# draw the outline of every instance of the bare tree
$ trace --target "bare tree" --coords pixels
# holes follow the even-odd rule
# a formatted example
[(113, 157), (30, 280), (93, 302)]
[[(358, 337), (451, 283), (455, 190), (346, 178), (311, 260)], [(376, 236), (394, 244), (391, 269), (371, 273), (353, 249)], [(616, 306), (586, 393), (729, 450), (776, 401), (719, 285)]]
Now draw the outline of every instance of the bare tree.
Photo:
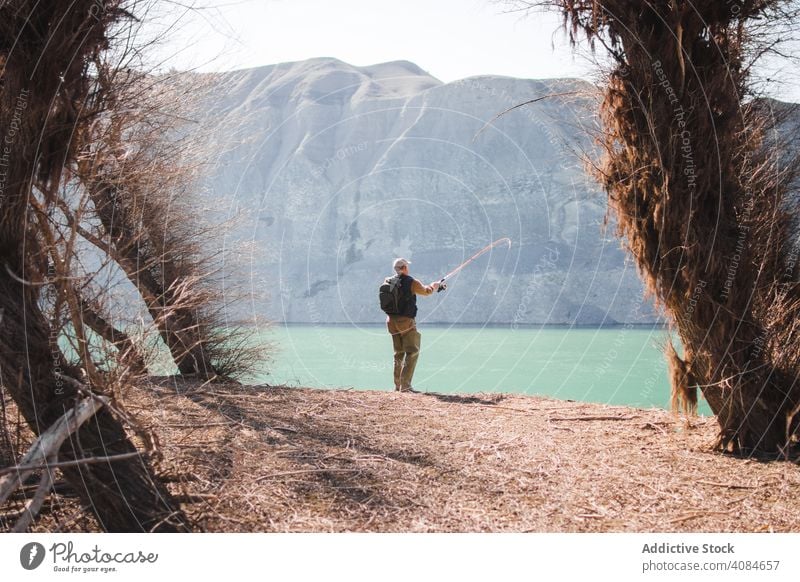
[(689, 382), (698, 384), (720, 423), (720, 447), (740, 453), (787, 451), (797, 441), (800, 388), (797, 384), (800, 294), (797, 279), (797, 229), (787, 206), (798, 168), (775, 137), (775, 120), (766, 101), (755, 99), (750, 68), (798, 19), (791, 2), (779, 0), (693, 0), (556, 0), (521, 4), (554, 6), (562, 12), (573, 44), (585, 36), (593, 48), (599, 44), (611, 58), (601, 109), (603, 158), (595, 173), (607, 192), (610, 209), (650, 291), (663, 304), (679, 334), (685, 351), (683, 360), (670, 351), (675, 391), (689, 398), (688, 409), (693, 409)]
[(223, 296), (216, 279), (220, 251), (212, 250), (211, 242), (218, 242), (219, 226), (202, 225), (195, 206), (199, 202), (193, 193), (198, 187), (198, 174), (205, 166), (206, 143), (185, 116), (193, 114), (196, 101), (203, 91), (198, 82), (149, 76), (128, 70), (109, 70), (100, 64), (99, 80), (116, 100), (125, 103), (125, 107), (110, 106), (92, 127), (93, 136), (80, 156), (75, 177), (90, 201), (95, 228), (79, 226), (80, 234), (116, 262), (139, 293), (164, 343), (168, 348), (181, 374), (208, 379), (240, 375), (258, 358), (254, 348), (249, 350), (243, 345), (244, 330), (219, 315), (232, 298)]
[[(70, 171), (74, 170), (87, 129), (91, 127), (93, 109), (84, 105), (103, 100), (103, 89), (93, 76), (92, 64), (113, 42), (112, 31), (131, 17), (123, 0), (78, 0), (68, 3), (44, 3), (25, 0), (10, 0), (0, 4), (0, 120), (2, 180), (0, 184), (0, 307), (2, 314), (0, 341), (0, 379), (34, 433), (40, 434), (65, 415), (82, 397), (105, 389), (103, 375), (94, 367), (81, 317), (82, 309), (69, 272), (76, 235), (59, 236), (53, 224), (60, 187)], [(66, 479), (94, 513), (103, 528), (110, 531), (180, 531), (189, 527), (184, 515), (155, 476), (145, 455), (132, 455), (137, 452), (110, 400), (62, 444), (57, 455)], [(56, 320), (61, 310), (77, 336), (81, 368), (67, 364), (56, 340), (59, 333), (42, 311), (43, 289), (51, 289)], [(110, 459), (100, 463), (80, 462), (94, 458)]]

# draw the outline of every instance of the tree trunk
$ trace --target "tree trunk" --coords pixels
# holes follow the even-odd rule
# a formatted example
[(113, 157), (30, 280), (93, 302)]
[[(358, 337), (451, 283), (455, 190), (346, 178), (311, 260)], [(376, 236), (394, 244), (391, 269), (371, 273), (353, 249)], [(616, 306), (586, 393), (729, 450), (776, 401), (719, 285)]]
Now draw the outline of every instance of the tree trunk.
[(77, 299), (83, 323), (108, 342), (116, 347), (119, 353), (130, 368), (131, 372), (135, 374), (147, 374), (147, 367), (145, 361), (133, 340), (124, 332), (116, 328), (112, 324), (99, 314), (99, 310), (83, 297), (78, 289), (73, 290)]
[(786, 451), (794, 440), (792, 414), (800, 401), (800, 388), (795, 381), (799, 361), (796, 348), (798, 309), (797, 252), (791, 243), (791, 223), (783, 205), (797, 167), (773, 154), (761, 139), (768, 124), (749, 95), (746, 57), (754, 23), (770, 16), (768, 12), (788, 3), (780, 0), (731, 4), (710, 0), (691, 3), (660, 0), (654, 2), (559, 0), (574, 39), (579, 30), (608, 49), (614, 62), (601, 109), (606, 157), (598, 175), (609, 196), (609, 207), (649, 289), (666, 308), (687, 352), (686, 371), (697, 381), (720, 424), (720, 447), (741, 453)]
[[(114, 184), (102, 180), (102, 171), (85, 163), (82, 170), (86, 174), (84, 182), (104, 230), (110, 240), (110, 244), (100, 241), (96, 241), (117, 262), (143, 299), (164, 343), (168, 348), (181, 374), (207, 379), (216, 376), (216, 372), (205, 348), (206, 342), (199, 324), (191, 308), (180, 304), (180, 299), (175, 297), (174, 285), (180, 283), (166, 276), (163, 266), (171, 261), (171, 257), (154, 257), (146, 249), (155, 247), (146, 240), (150, 235), (145, 226), (137, 223), (124, 204), (117, 198), (125, 195), (136, 196), (135, 192), (120, 192)], [(154, 271), (161, 272), (160, 280), (154, 275)], [(146, 204), (146, 196), (142, 196), (141, 204)], [(96, 242), (92, 236), (89, 242)]]
[[(52, 204), (52, 193), (57, 192), (64, 166), (73, 160), (75, 148), (73, 141), (88, 121), (80, 113), (92, 90), (86, 59), (109, 46), (106, 31), (122, 14), (118, 1), (77, 0), (67, 3), (43, 3), (33, 0), (11, 0), (0, 3), (0, 135), (4, 137), (0, 154), (0, 309), (0, 379), (36, 435), (41, 433), (74, 404), (78, 396), (76, 387), (58, 374), (78, 378), (77, 371), (65, 366), (56, 342), (58, 330), (51, 330), (39, 307), (39, 293), (45, 274), (41, 272), (42, 256), (37, 256), (38, 240), (30, 214), (31, 201), (40, 196), (44, 205)], [(107, 531), (187, 531), (188, 521), (143, 458), (104, 464), (84, 465), (64, 471), (65, 477)], [(129, 453), (136, 450), (119, 421), (104, 408), (75, 434), (60, 450), (60, 460)]]
[[(4, 269), (0, 269), (0, 307), (4, 313), (0, 338), (0, 366), (4, 386), (12, 396), (26, 421), (37, 435), (45, 430), (71, 407), (79, 396), (75, 387), (57, 374), (76, 376), (74, 371), (64, 364), (55, 338), (51, 336), (31, 288), (21, 283)], [(149, 531), (183, 531), (189, 529), (185, 518), (168, 493), (153, 474), (148, 462), (143, 458), (119, 461), (109, 464), (92, 464), (63, 470), (65, 477), (87, 507), (91, 507), (105, 531), (126, 532)], [(103, 408), (62, 446), (58, 459), (64, 461), (97, 456), (111, 456), (135, 451), (121, 424), (107, 409)], [(0, 261), (7, 266), (15, 264), (7, 254), (0, 254)]]

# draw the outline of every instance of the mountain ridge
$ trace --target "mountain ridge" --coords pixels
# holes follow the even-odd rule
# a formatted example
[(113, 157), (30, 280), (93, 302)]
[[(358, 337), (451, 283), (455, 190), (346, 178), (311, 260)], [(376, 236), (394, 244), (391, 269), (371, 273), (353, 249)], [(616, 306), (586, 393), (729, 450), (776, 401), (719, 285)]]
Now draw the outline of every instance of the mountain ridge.
[[(488, 75), (443, 83), (407, 60), (357, 67), (333, 59), (321, 58), (212, 75), (216, 92), (205, 112), (207, 122), (217, 124), (220, 143), (235, 142), (234, 147), (221, 147), (215, 170), (205, 184), (210, 201), (227, 200), (216, 212), (225, 218), (238, 215), (243, 224), (225, 235), (228, 242), (244, 242), (259, 250), (246, 275), (254, 289), (273, 289), (272, 300), (262, 308), (270, 319), (281, 322), (316, 323), (379, 322), (384, 317), (378, 308), (376, 290), (397, 255), (414, 262), (412, 273), (427, 282), (435, 280), (491, 241), (506, 236), (515, 242), (510, 252), (493, 251), (454, 277), (450, 289), (422, 307), (423, 320), (450, 323), (597, 325), (619, 323), (639, 324), (660, 321), (630, 261), (606, 225), (606, 195), (586, 174), (582, 157), (597, 155), (591, 135), (599, 129), (596, 114), (598, 90), (587, 81), (567, 79), (520, 79)], [(540, 97), (548, 97), (517, 108), (513, 107)]]

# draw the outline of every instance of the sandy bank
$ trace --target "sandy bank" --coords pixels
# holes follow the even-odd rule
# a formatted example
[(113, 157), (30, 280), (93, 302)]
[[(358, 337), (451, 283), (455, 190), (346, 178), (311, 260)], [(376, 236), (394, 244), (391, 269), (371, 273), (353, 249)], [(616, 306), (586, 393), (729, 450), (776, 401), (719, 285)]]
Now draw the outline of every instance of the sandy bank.
[(800, 472), (795, 464), (733, 458), (710, 451), (717, 429), (713, 419), (694, 419), (690, 428), (670, 413), (512, 395), (456, 396), (273, 388), (207, 387), (180, 397), (170, 385), (150, 392), (153, 410), (161, 410), (165, 421), (177, 426), (161, 430), (170, 472), (194, 474), (198, 480), (175, 485), (186, 495), (202, 495), (187, 507), (208, 531), (800, 531)]
[[(457, 396), (208, 385), (166, 382), (140, 390), (127, 409), (158, 434), (164, 459), (157, 466), (200, 527), (208, 531), (386, 532), (473, 531), (547, 532), (648, 531), (800, 531), (800, 472), (795, 464), (733, 458), (710, 451), (716, 429), (714, 419), (694, 419), (689, 427), (666, 411), (625, 408), (516, 395)], [(62, 515), (60, 527), (70, 532), (95, 528), (90, 517), (66, 523)], [(52, 531), (54, 518), (45, 516), (38, 527)]]

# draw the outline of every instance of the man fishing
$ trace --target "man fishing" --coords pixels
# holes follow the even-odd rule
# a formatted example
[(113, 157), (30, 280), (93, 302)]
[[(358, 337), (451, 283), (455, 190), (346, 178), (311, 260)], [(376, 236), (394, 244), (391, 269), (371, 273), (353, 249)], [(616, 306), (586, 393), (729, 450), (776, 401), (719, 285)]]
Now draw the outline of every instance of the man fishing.
[(394, 378), (395, 390), (402, 392), (414, 392), (411, 383), (420, 350), (421, 336), (417, 330), (415, 319), (417, 312), (416, 295), (428, 296), (437, 291), (446, 290), (446, 281), (484, 254), (501, 245), (507, 245), (510, 250), (512, 244), (510, 238), (501, 238), (484, 247), (439, 280), (426, 286), (407, 274), (410, 262), (403, 258), (396, 258), (393, 264), (396, 275), (386, 279), (379, 289), (380, 308), (387, 314), (387, 328), (392, 336), (394, 351)]
[(403, 258), (397, 258), (392, 265), (397, 276), (386, 279), (381, 289), (381, 306), (387, 314), (387, 328), (392, 337), (394, 352), (394, 383), (396, 392), (414, 392), (411, 383), (419, 355), (421, 343), (421, 334), (417, 331), (415, 319), (417, 312), (416, 295), (428, 296), (440, 289), (444, 290), (445, 284), (439, 281), (426, 286), (408, 274), (410, 262)]

